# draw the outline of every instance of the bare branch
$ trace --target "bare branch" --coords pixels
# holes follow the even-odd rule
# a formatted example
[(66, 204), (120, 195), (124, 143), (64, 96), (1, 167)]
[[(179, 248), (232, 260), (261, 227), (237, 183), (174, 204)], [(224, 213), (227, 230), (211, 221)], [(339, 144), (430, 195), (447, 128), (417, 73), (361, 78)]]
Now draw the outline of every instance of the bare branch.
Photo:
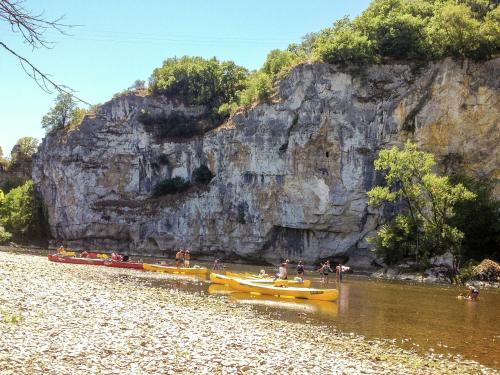
[(70, 95), (77, 100), (85, 104), (89, 105), (91, 104), (75, 95), (73, 90), (68, 87), (64, 85), (58, 84), (51, 79), (48, 75), (42, 72), (36, 67), (28, 60), (22, 56), (21, 56), (7, 46), (7, 45), (0, 41), (0, 46), (18, 58), (24, 71), (25, 71), (27, 75), (33, 79), (42, 90), (48, 93), (52, 93), (54, 89), (55, 90), (61, 93), (65, 93)]
[[(0, 0), (0, 22), (3, 21), (10, 25), (12, 32), (18, 33), (22, 36), (23, 42), (31, 46), (33, 49), (44, 48), (51, 49), (53, 43), (49, 41), (45, 38), (45, 32), (51, 29), (63, 35), (69, 35), (66, 30), (78, 25), (70, 25), (62, 23), (63, 16), (50, 20), (44, 18), (44, 12), (35, 13), (27, 9), (23, 6), (25, 0)], [(48, 74), (44, 73), (34, 66), (29, 60), (15, 52), (4, 43), (0, 41), (0, 46), (19, 59), (22, 68), (29, 77), (33, 79), (40, 88), (47, 93), (51, 93), (55, 90), (61, 93), (65, 93), (70, 95), (82, 103), (90, 104), (75, 95), (73, 90), (66, 86), (57, 83), (52, 80)]]

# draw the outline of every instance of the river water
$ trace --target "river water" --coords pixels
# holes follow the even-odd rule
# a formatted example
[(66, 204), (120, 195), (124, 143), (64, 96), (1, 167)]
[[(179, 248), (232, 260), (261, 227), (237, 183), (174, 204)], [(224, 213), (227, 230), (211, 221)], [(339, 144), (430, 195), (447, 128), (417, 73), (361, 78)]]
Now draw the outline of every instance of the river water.
[[(186, 276), (174, 276), (166, 274), (162, 278), (148, 277), (149, 273), (123, 269), (123, 278), (131, 282), (144, 283), (167, 288), (180, 288), (189, 292), (205, 294), (215, 294), (231, 303), (247, 304), (256, 311), (267, 316), (271, 319), (282, 319), (323, 326), (327, 330), (334, 330), (349, 334), (361, 335), (369, 339), (389, 340), (402, 347), (414, 350), (422, 354), (431, 353), (435, 355), (451, 355), (473, 360), (500, 370), (500, 289), (481, 290), (479, 302), (470, 302), (456, 297), (466, 292), (465, 288), (448, 285), (433, 285), (379, 280), (347, 274), (340, 286), (336, 284), (334, 274), (327, 287), (340, 289), (339, 299), (336, 303), (328, 302), (286, 299), (241, 293), (233, 293), (226, 287), (209, 283), (208, 279)], [(226, 264), (226, 271), (258, 273), (261, 268), (266, 269), (267, 273), (274, 273), (274, 268), (235, 264)], [(311, 279), (313, 287), (325, 287), (320, 281), (317, 273), (306, 271), (306, 278)], [(192, 264), (211, 266), (202, 262), (192, 261)], [(143, 260), (149, 263), (153, 262), (150, 258)]]
[[(342, 284), (337, 286), (334, 275), (330, 279), (328, 287), (341, 289), (337, 303), (301, 300), (293, 300), (240, 293), (231, 293), (227, 287), (187, 281), (177, 285), (197, 292), (218, 294), (232, 302), (250, 305), (256, 310), (274, 319), (283, 319), (317, 324), (346, 333), (353, 333), (371, 339), (382, 339), (389, 340), (406, 349), (412, 349), (424, 354), (429, 353), (458, 356), (473, 360), (500, 370), (500, 290), (490, 289), (481, 290), (479, 302), (472, 302), (457, 298), (458, 294), (466, 294), (466, 288), (449, 285), (432, 285), (381, 280), (345, 274)], [(226, 269), (256, 273), (263, 267), (237, 264), (226, 264)], [(324, 287), (316, 273), (306, 272), (306, 278), (313, 280), (312, 287)], [(268, 273), (274, 272), (273, 268), (265, 268)]]

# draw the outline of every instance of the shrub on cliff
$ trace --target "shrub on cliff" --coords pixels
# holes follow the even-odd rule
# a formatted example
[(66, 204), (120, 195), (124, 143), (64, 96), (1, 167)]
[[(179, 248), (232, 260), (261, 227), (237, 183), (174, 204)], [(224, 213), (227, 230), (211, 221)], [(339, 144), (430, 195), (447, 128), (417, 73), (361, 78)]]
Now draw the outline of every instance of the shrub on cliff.
[(173, 178), (164, 180), (159, 183), (154, 187), (153, 192), (153, 196), (158, 197), (163, 195), (181, 193), (187, 190), (191, 185), (189, 181), (181, 177), (178, 176)]
[(61, 129), (70, 126), (76, 126), (80, 124), (86, 114), (86, 110), (78, 107), (74, 98), (71, 94), (61, 93), (56, 98), (54, 107), (50, 109), (48, 113), (43, 116), (41, 123), (43, 128), (45, 128), (47, 133)]
[(431, 0), (412, 1), (406, 0), (373, 0), (365, 11), (351, 22), (346, 19), (336, 22), (333, 27), (322, 30), (314, 44), (312, 51), (314, 57), (322, 61), (337, 63), (356, 63), (368, 61), (381, 61), (385, 59), (413, 59), (424, 60), (444, 58), (448, 56), (467, 57), (478, 59), (487, 59), (499, 53), (500, 44), (499, 19), (500, 14), (496, 2), (477, 0), (460, 1), (450, 0), (437, 1)]
[(220, 62), (216, 58), (206, 59), (199, 57), (184, 56), (180, 58), (170, 58), (164, 61), (162, 66), (154, 70), (150, 80), (150, 88), (153, 93), (166, 95), (178, 98), (188, 105), (207, 105), (214, 113), (218, 113), (218, 108), (225, 103), (232, 103), (237, 101), (238, 92), (245, 88), (248, 71), (244, 68), (231, 61)]
[(203, 127), (196, 118), (192, 118), (186, 117), (183, 113), (174, 111), (167, 115), (167, 114), (163, 112), (156, 114), (152, 114), (142, 109), (138, 115), (137, 120), (143, 124), (148, 131), (155, 133), (158, 138), (163, 139), (186, 139), (203, 133), (205, 129)]
[(201, 184), (207, 184), (213, 179), (214, 175), (209, 168), (205, 165), (201, 165), (200, 167), (196, 168), (193, 172), (193, 179), (196, 183)]

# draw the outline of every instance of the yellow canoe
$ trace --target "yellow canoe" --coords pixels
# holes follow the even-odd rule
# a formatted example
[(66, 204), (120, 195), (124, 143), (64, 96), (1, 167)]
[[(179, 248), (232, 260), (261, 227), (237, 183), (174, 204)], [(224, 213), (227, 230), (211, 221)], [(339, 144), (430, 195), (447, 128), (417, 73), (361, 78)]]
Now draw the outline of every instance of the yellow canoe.
[[(292, 298), (284, 298), (267, 295), (262, 295), (253, 293), (235, 292), (233, 293), (228, 293), (231, 300), (243, 304), (255, 306), (259, 306), (284, 309), (305, 312), (322, 313), (331, 316), (337, 316), (337, 305), (335, 302), (315, 300)], [(210, 286), (220, 286), (222, 285), (213, 284)]]
[(155, 264), (151, 264), (143, 263), (143, 269), (150, 271), (167, 273), (178, 274), (201, 275), (205, 275), (208, 271), (208, 269), (204, 267), (193, 267), (187, 268), (183, 267), (165, 266)]
[[(247, 279), (247, 281), (251, 281), (256, 283), (269, 284), (280, 287), (285, 286), (290, 286), (304, 288), (308, 288), (312, 282), (309, 280), (305, 280), (302, 282), (291, 280), (279, 280), (274, 280), (270, 278), (261, 279), (258, 278), (254, 279)], [(230, 273), (226, 272), (226, 275), (223, 275), (211, 273), (210, 275), (210, 279), (213, 283), (225, 285), (229, 285), (227, 279), (243, 279), (238, 277), (227, 275), (229, 274), (234, 275), (238, 275), (234, 273)]]
[(247, 280), (228, 278), (228, 285), (236, 290), (249, 293), (257, 293), (265, 295), (270, 295), (282, 297), (291, 297), (324, 301), (335, 301), (338, 296), (338, 289), (320, 289), (308, 288), (286, 287), (279, 287), (262, 284)]
[(283, 280), (279, 279), (275, 280), (268, 275), (267, 277), (261, 277), (248, 273), (235, 273), (226, 271), (225, 276), (233, 278), (246, 279), (251, 281), (274, 284), (272, 285), (277, 286), (286, 286), (303, 287), (307, 288), (310, 287), (311, 281), (306, 279), (302, 281), (303, 282), (292, 279)]

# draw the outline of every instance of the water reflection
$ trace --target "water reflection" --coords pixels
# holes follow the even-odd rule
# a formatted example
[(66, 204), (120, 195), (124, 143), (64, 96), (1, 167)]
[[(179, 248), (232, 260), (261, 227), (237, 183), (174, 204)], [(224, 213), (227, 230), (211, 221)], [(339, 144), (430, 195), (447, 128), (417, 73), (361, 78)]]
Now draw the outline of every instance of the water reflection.
[(317, 313), (328, 316), (329, 318), (333, 318), (337, 316), (337, 304), (332, 302), (289, 298), (285, 298), (249, 293), (236, 292), (230, 294), (230, 300), (238, 303), (269, 308), (284, 309), (296, 312), (309, 313)]

